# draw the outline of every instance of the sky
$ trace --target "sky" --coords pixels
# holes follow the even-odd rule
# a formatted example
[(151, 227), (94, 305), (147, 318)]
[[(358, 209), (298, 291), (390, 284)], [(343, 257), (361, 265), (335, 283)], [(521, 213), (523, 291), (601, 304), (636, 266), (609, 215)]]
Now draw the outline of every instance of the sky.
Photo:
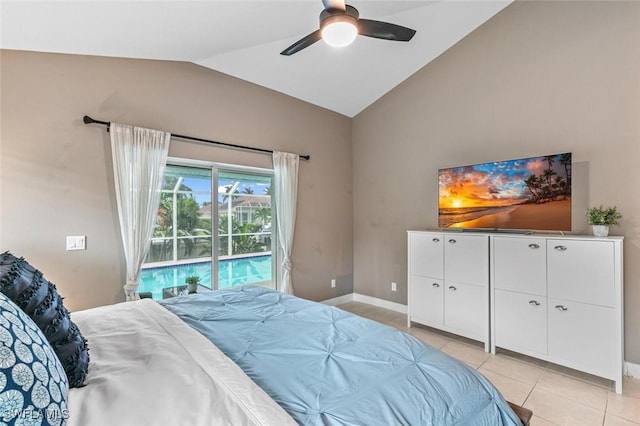
[[(177, 179), (182, 178), (182, 185), (192, 190), (192, 194), (196, 200), (201, 206), (205, 203), (211, 203), (211, 189), (212, 169), (173, 165), (168, 165), (165, 170), (166, 185), (171, 181), (170, 185), (174, 186)], [(239, 193), (243, 193), (247, 188), (251, 188), (254, 195), (264, 195), (267, 188), (271, 185), (272, 177), (265, 174), (255, 174), (218, 169), (218, 198), (219, 202), (224, 201), (223, 196), (227, 193), (226, 186), (232, 186), (236, 181), (240, 182), (237, 191)]]
[[(183, 184), (194, 191), (194, 197), (201, 206), (205, 202), (211, 202), (211, 180), (204, 178), (199, 178), (185, 177)], [(265, 191), (269, 184), (260, 182), (247, 182), (241, 182), (238, 188), (237, 192), (243, 192), (247, 188), (251, 188), (256, 195), (264, 195)], [(226, 193), (226, 187), (233, 184), (234, 181), (227, 179), (219, 179), (219, 184), (218, 191), (220, 195), (218, 200), (222, 202), (222, 195)]]

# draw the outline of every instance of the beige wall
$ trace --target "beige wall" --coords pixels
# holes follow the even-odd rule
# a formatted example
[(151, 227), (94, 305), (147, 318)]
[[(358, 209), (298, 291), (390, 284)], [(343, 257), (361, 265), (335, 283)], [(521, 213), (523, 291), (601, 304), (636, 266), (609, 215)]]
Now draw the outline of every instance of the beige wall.
[[(532, 2), (526, 1), (513, 4), (354, 119), (353, 128), (354, 188), (354, 286), (356, 292), (406, 304), (406, 229), (437, 228), (437, 169), (444, 167), (570, 151), (581, 173), (573, 178), (576, 190), (586, 193), (587, 204), (617, 205), (624, 216), (622, 227), (612, 228), (613, 234), (625, 236), (625, 282), (626, 360), (640, 364), (640, 176), (640, 2)], [(578, 220), (574, 231), (585, 231), (582, 216), (586, 205), (579, 205)], [(397, 293), (389, 291), (392, 280), (399, 286)]]
[[(4, 51), (1, 56), (0, 211), (0, 249), (24, 256), (57, 285), (69, 309), (76, 310), (125, 300), (122, 288), (125, 273), (113, 187), (112, 166), (108, 135), (102, 126), (85, 126), (81, 120), (85, 113), (99, 120), (120, 122), (234, 143), (311, 155), (311, 161), (301, 161), (299, 179), (299, 198), (293, 256), (293, 278), (297, 294), (306, 298), (322, 300), (352, 292), (352, 268), (351, 119), (255, 85), (191, 64), (185, 63)], [(270, 156), (172, 140), (169, 156), (271, 168)], [(87, 235), (87, 251), (65, 251), (65, 235)], [(337, 289), (330, 289), (330, 278), (337, 278)]]
[[(640, 364), (640, 262), (640, 203), (637, 170), (640, 165), (640, 3), (634, 2), (516, 2), (353, 120), (193, 64), (5, 51), (0, 55), (0, 248), (25, 256), (55, 282), (72, 310), (123, 301), (124, 266), (115, 207), (108, 136), (101, 126), (83, 126), (82, 115), (237, 143), (310, 154), (313, 159), (301, 163), (298, 216), (293, 256), (295, 288), (300, 296), (318, 300), (351, 293), (354, 271), (356, 292), (406, 304), (406, 230), (436, 227), (437, 168), (571, 150), (582, 180), (573, 182), (590, 204), (616, 204), (624, 214), (623, 225), (612, 233), (625, 235), (626, 359)], [(268, 156), (174, 141), (169, 155), (270, 168)], [(87, 235), (87, 251), (65, 252), (65, 235)], [(338, 277), (338, 289), (330, 289), (329, 280)], [(398, 292), (390, 292), (391, 281), (398, 282)], [(584, 230), (579, 220), (576, 231)]]

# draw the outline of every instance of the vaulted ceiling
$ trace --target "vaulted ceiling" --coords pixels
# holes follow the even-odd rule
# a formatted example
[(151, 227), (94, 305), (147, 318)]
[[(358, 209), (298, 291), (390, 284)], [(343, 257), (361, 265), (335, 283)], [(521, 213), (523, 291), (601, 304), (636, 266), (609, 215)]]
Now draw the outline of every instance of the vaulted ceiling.
[(298, 39), (318, 29), (319, 15), (323, 8), (321, 0), (257, 1), (198, 1), (176, 0), (170, 1), (136, 0), (71, 1), (57, 0), (43, 1), (1, 0), (0, 5), (0, 47), (6, 49), (166, 60), (187, 61), (237, 77), (348, 116), (352, 118), (511, 3), (512, 0), (373, 1), (369, 0), (354, 0), (348, 3), (357, 8), (362, 18), (391, 22), (414, 29), (418, 32), (410, 42), (398, 42), (359, 36), (349, 47), (332, 48), (321, 41), (289, 57), (278, 54)]

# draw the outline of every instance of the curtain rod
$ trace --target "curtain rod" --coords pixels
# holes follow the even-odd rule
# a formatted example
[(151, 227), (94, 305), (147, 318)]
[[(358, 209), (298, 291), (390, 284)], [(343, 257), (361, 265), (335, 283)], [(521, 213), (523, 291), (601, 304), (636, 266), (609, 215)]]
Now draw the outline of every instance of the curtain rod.
[[(234, 148), (264, 153), (272, 154), (275, 151), (266, 149), (245, 146), (200, 138), (175, 134), (171, 134), (171, 137), (188, 140), (207, 143), (219, 145)], [(96, 120), (92, 118), (87, 115), (83, 117), (84, 124), (96, 124), (105, 125), (108, 131), (111, 123), (104, 121)], [(298, 154), (299, 158), (305, 160), (310, 160), (310, 155), (304, 155)]]

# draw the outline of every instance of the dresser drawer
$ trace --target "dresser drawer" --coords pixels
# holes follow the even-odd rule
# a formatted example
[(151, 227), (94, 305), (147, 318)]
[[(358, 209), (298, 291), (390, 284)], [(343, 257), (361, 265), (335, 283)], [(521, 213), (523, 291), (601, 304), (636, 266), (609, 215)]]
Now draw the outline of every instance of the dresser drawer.
[(494, 286), (498, 289), (541, 295), (546, 296), (546, 253), (547, 247), (545, 239), (535, 238), (522, 238), (494, 237), (493, 244)]
[(489, 277), (488, 263), (489, 245), (487, 236), (476, 235), (444, 234), (444, 272), (445, 280), (477, 285), (486, 285)]
[(548, 297), (611, 307), (616, 306), (615, 272), (615, 255), (613, 242), (604, 241), (600, 242), (591, 241), (557, 240), (549, 239), (547, 243), (548, 275)]
[(495, 290), (495, 328), (494, 333), (496, 346), (539, 356), (547, 355), (547, 301), (546, 297), (502, 290)]
[(616, 310), (612, 308), (550, 298), (548, 302), (548, 351), (550, 359), (557, 363), (603, 377), (614, 379), (616, 372), (616, 343), (618, 339), (616, 332)]
[(415, 233), (409, 234), (409, 273), (413, 275), (442, 279), (444, 274), (444, 260), (443, 245), (444, 235), (435, 233)]
[(443, 281), (415, 275), (410, 276), (410, 295), (409, 303), (410, 321), (412, 321), (435, 327), (441, 327), (443, 323), (444, 302), (443, 297)]

